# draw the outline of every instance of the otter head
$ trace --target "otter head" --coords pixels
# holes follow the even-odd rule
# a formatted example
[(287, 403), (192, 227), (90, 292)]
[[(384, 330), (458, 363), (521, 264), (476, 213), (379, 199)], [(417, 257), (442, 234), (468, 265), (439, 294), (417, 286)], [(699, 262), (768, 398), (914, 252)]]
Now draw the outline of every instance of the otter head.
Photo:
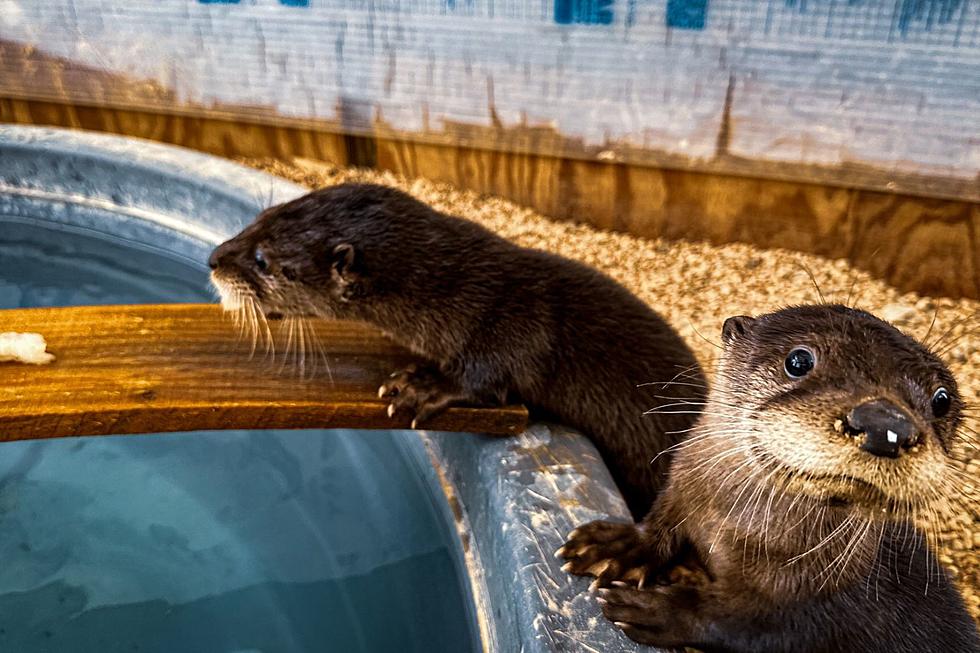
[(386, 187), (363, 184), (343, 184), (316, 191), (292, 201), (265, 210), (244, 230), (215, 249), (209, 257), (212, 282), (218, 290), (225, 310), (242, 310), (256, 308), (268, 317), (354, 317), (357, 302), (380, 288), (370, 272), (395, 262), (388, 253), (399, 226), (391, 217), (403, 214), (404, 203), (418, 203), (403, 193)]
[(839, 305), (792, 307), (755, 318), (741, 316), (728, 319), (723, 328), (724, 351), (719, 370), (715, 402), (726, 417), (747, 440), (746, 449), (766, 474), (781, 480), (789, 491), (837, 506), (854, 508), (877, 518), (912, 518), (951, 489), (949, 451), (961, 418), (962, 404), (955, 381), (947, 366), (921, 343), (871, 314)]

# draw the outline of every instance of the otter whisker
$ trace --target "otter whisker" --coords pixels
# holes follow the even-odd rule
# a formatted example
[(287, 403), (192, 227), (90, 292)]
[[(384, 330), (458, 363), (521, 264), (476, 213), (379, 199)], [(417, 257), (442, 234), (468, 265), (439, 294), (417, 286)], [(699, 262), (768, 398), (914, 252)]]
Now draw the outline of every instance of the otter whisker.
[[(767, 486), (769, 486), (771, 498), (774, 494), (776, 487), (770, 482), (777, 471), (773, 470), (764, 478), (760, 482), (756, 483), (756, 487), (745, 503), (733, 527), (734, 532), (742, 531), (741, 522), (748, 513), (749, 519), (744, 529), (742, 564), (744, 574), (747, 562), (747, 552), (749, 539), (754, 539), (756, 544), (754, 562), (758, 559), (758, 553), (760, 545), (760, 539), (757, 535), (760, 527), (755, 524), (755, 519), (758, 515), (758, 507)], [(762, 542), (766, 541), (768, 524), (764, 520), (761, 527), (763, 531)]]
[(776, 494), (777, 485), (771, 483), (771, 488), (769, 497), (763, 517), (763, 522), (764, 526), (763, 533), (763, 537), (766, 559), (769, 560), (769, 527), (771, 522), (772, 508)]
[(294, 340), (295, 318), (291, 317), (285, 317), (283, 324), (280, 328), (281, 331), (286, 330), (286, 340), (284, 348), (284, 354), (282, 363), (279, 369), (280, 373), (284, 371), (286, 366), (292, 358), (294, 350)]
[(299, 353), (299, 375), (300, 379), (305, 379), (306, 361), (306, 340), (305, 335), (304, 320), (298, 318), (297, 323), (297, 337)]
[(320, 341), (316, 333), (316, 327), (311, 321), (308, 324), (312, 340), (316, 350), (324, 365), (329, 380), (333, 385), (334, 379), (330, 363), (327, 354)]
[(855, 553), (859, 548), (871, 527), (873, 522), (866, 521), (858, 522), (858, 527), (854, 529), (851, 537), (841, 553), (831, 561), (824, 573), (828, 575), (827, 576), (820, 589), (829, 581), (832, 574), (833, 567), (839, 563), (839, 568), (835, 585), (839, 586), (840, 582), (843, 577), (848, 565)]
[(857, 308), (857, 302), (852, 303), (852, 299), (854, 290), (857, 284), (861, 277), (856, 271), (852, 271), (853, 278), (849, 286), (848, 292), (845, 299), (843, 303), (845, 305), (853, 308)]
[[(967, 329), (962, 328), (970, 321), (976, 319), (977, 314), (971, 314), (962, 317), (956, 320), (933, 342), (925, 345), (938, 356), (942, 357), (965, 337), (971, 336), (976, 334), (976, 329), (972, 327)], [(962, 332), (958, 335), (954, 335), (958, 329)]]
[(797, 259), (793, 262), (805, 271), (816, 291), (820, 304), (825, 304), (827, 303), (823, 293), (812, 271), (803, 261)]
[(664, 388), (665, 387), (678, 379), (690, 379), (696, 381), (704, 381), (702, 372), (708, 371), (712, 366), (703, 366), (695, 362), (695, 364), (681, 368), (670, 381), (665, 382)]
[[(721, 525), (715, 538), (709, 548), (709, 553), (714, 549), (710, 548), (716, 545), (719, 537), (723, 534), (730, 534), (733, 544), (736, 543), (739, 537), (739, 532), (737, 528), (728, 528), (728, 521), (734, 513), (746, 491), (751, 487), (758, 487), (756, 481), (759, 474), (757, 470), (751, 469), (735, 490), (735, 497), (729, 510), (722, 521)], [(713, 500), (717, 500), (719, 493), (715, 493)]]
[(707, 468), (706, 472), (711, 472), (720, 463), (729, 458), (743, 453), (743, 450), (729, 449), (709, 457), (702, 461), (697, 466), (697, 471), (701, 471), (703, 468)]
[(258, 315), (263, 329), (265, 344), (265, 357), (270, 359), (274, 364), (275, 356), (275, 340), (267, 318), (263, 311), (259, 310)]
[(720, 417), (724, 417), (724, 414), (715, 412), (691, 410), (687, 411), (659, 411), (655, 408), (643, 412), (643, 415), (659, 414), (664, 415), (681, 415), (685, 414), (690, 415), (710, 415)]
[(831, 533), (822, 539), (814, 546), (790, 558), (786, 564), (793, 564), (817, 552), (828, 544), (839, 534), (847, 529), (853, 519), (853, 514), (849, 514), (846, 518), (839, 523), (831, 532)]
[[(726, 459), (735, 456), (749, 452), (749, 445), (742, 445), (727, 449), (706, 459), (693, 468), (699, 473), (703, 472), (708, 475), (713, 471), (715, 467)], [(751, 464), (749, 460), (742, 464), (744, 465)], [(716, 494), (721, 492), (721, 487)]]
[(736, 496), (728, 512), (723, 519), (717, 535), (708, 549), (710, 555), (718, 541), (718, 537), (727, 530), (726, 525), (746, 490), (756, 479), (758, 475), (758, 470), (750, 468), (754, 467), (754, 460), (748, 459), (736, 468), (723, 480), (715, 494), (715, 500), (720, 493), (729, 479), (741, 472), (747, 467), (749, 467), (749, 473), (745, 477)]
[(720, 344), (713, 341), (708, 338), (701, 333), (689, 318), (688, 324), (695, 334), (707, 343), (711, 345), (720, 351), (724, 351), (724, 347)]
[(709, 402), (699, 400), (695, 398), (674, 397), (662, 395), (654, 395), (654, 398), (668, 400), (677, 400), (670, 403), (664, 404), (660, 404), (651, 408), (648, 412), (658, 411), (664, 408), (669, 408), (681, 406), (702, 406), (717, 405), (730, 408), (739, 411), (744, 411), (744, 406), (739, 406), (735, 404), (728, 403), (721, 400)]
[(672, 380), (667, 381), (650, 381), (637, 384), (634, 386), (638, 388), (656, 385), (671, 386), (675, 385), (689, 387), (694, 387), (704, 389), (708, 389), (707, 384), (702, 384), (678, 381)]
[(870, 592), (870, 579), (873, 574), (875, 578), (875, 600), (879, 600), (879, 585), (882, 563), (881, 558), (884, 554), (882, 544), (884, 540), (884, 535), (889, 522), (882, 521), (879, 529), (879, 533), (875, 549), (876, 549), (873, 572), (867, 575), (866, 587), (866, 591)]
[[(650, 462), (652, 464), (658, 460), (662, 456), (681, 449), (684, 449), (697, 444), (707, 439), (715, 436), (715, 433), (707, 431), (702, 429), (698, 434), (684, 439), (660, 451)], [(694, 427), (687, 429), (684, 431), (691, 431)]]
[(246, 303), (247, 307), (246, 313), (248, 318), (248, 326), (251, 339), (250, 352), (249, 357), (253, 358), (257, 347), (258, 335), (258, 329), (256, 313), (257, 310), (254, 298), (250, 298), (250, 300)]
[(940, 308), (937, 306), (934, 312), (932, 319), (928, 328), (926, 332), (922, 337), (918, 338), (922, 343), (928, 342), (929, 337), (932, 332), (937, 320)]
[(233, 314), (237, 331), (237, 337), (236, 342), (240, 343), (246, 339), (247, 333), (246, 304), (241, 294), (238, 294), (236, 298), (236, 307)]

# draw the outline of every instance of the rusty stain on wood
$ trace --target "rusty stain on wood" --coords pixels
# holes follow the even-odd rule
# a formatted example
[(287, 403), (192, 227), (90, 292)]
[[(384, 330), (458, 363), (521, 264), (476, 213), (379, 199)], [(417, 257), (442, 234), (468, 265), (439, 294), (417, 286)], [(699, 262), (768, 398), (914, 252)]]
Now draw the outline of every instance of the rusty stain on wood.
[[(377, 389), (390, 372), (418, 359), (371, 328), (358, 323), (318, 320), (313, 323), (330, 372), (320, 359), (316, 373), (310, 374), (313, 364), (308, 355), (304, 379), (294, 358), (284, 364), (282, 352), (272, 361), (263, 358), (261, 350), (250, 357), (250, 342), (242, 341), (230, 318), (216, 305), (174, 304), (0, 310), (0, 331), (38, 332), (44, 336), (56, 360), (45, 367), (0, 362), (0, 441), (77, 436), (249, 428), (353, 428), (372, 429), (409, 428), (410, 415), (386, 416), (387, 403), (377, 397)], [(524, 429), (528, 413), (521, 405), (498, 408), (452, 408), (423, 426), (428, 429), (514, 435)]]

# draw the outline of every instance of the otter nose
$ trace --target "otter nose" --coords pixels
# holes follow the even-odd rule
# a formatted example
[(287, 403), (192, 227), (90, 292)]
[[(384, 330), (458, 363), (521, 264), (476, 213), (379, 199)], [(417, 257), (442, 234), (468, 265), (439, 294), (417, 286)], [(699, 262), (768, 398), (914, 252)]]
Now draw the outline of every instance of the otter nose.
[(214, 270), (218, 268), (222, 260), (230, 249), (226, 241), (214, 249), (209, 256), (208, 263), (210, 269)]
[(907, 449), (916, 443), (918, 434), (912, 418), (903, 410), (890, 401), (883, 399), (877, 399), (862, 404), (854, 408), (847, 417), (847, 432), (860, 440), (860, 449), (877, 456), (895, 458), (899, 457), (903, 449)]

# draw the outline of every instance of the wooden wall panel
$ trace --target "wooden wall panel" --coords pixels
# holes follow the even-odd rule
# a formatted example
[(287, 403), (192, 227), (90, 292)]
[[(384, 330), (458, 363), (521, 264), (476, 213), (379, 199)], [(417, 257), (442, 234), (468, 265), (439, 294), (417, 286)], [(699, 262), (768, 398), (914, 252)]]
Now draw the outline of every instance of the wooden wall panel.
[(378, 142), (378, 166), (411, 177), (421, 176), (478, 192), (502, 196), (557, 219), (579, 221), (649, 237), (700, 240), (716, 243), (745, 242), (768, 248), (782, 248), (845, 259), (902, 289), (938, 295), (980, 297), (980, 205), (973, 202), (937, 199), (843, 187), (640, 166), (440, 146), (391, 140)]
[(350, 137), (330, 131), (278, 126), (218, 117), (202, 117), (170, 113), (74, 105), (52, 102), (0, 97), (0, 122), (57, 126), (85, 129), (161, 141), (231, 158), (270, 156), (280, 158), (298, 157), (329, 161), (342, 165), (347, 165), (347, 141)]
[(839, 186), (723, 174), (414, 142), (399, 138), (353, 136), (313, 127), (290, 127), (238, 120), (68, 105), (59, 103), (0, 98), (0, 121), (83, 128), (154, 139), (228, 157), (308, 158), (340, 165), (366, 164), (409, 177), (423, 177), (480, 193), (500, 196), (556, 219), (574, 221), (645, 236), (709, 241), (713, 243), (744, 242), (768, 248), (777, 247), (845, 259), (902, 289), (937, 295), (980, 298), (980, 204), (964, 200), (949, 200)]

